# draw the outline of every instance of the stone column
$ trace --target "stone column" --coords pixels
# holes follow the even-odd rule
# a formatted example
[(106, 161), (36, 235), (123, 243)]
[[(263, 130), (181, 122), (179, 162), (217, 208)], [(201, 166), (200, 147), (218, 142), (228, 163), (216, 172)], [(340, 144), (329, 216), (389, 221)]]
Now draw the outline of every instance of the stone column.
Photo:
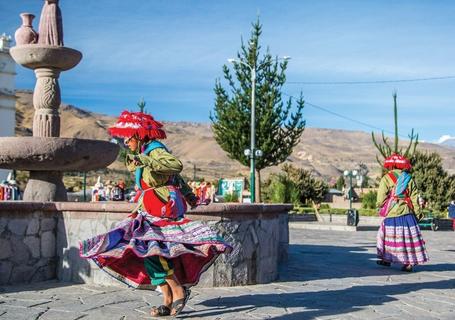
[(23, 197), (25, 201), (38, 201), (42, 202), (51, 201), (67, 201), (67, 195), (65, 187), (62, 181), (63, 173), (58, 171), (30, 171), (30, 175)]
[(60, 105), (61, 101), (60, 87), (59, 86), (58, 79), (60, 74), (60, 70), (49, 68), (37, 68), (35, 72), (37, 80), (35, 87), (33, 98), (33, 103), (35, 110), (33, 125), (33, 136), (42, 137), (60, 137), (60, 118), (58, 109)]
[[(33, 125), (33, 136), (38, 137), (60, 137), (60, 117), (58, 109), (61, 103), (61, 94), (58, 80), (61, 70), (54, 68), (48, 67), (46, 68), (39, 68), (35, 69), (35, 74), (37, 79), (33, 96), (33, 103), (35, 110)], [(30, 176), (23, 197), (25, 201), (67, 201), (67, 195), (65, 187), (62, 181), (63, 173), (58, 171), (30, 171)]]

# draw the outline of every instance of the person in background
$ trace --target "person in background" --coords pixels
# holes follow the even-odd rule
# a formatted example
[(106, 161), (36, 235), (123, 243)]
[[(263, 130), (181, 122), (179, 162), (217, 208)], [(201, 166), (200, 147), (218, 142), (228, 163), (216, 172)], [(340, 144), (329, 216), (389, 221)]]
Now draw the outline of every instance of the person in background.
[(455, 201), (452, 200), (449, 205), (448, 208), (448, 217), (453, 221), (452, 223), (452, 227), (454, 231), (455, 229)]
[(401, 264), (403, 271), (411, 272), (414, 266), (428, 261), (428, 257), (423, 238), (416, 217), (416, 211), (419, 206), (417, 189), (414, 181), (410, 173), (411, 165), (409, 160), (398, 154), (393, 154), (385, 159), (384, 166), (388, 171), (382, 178), (380, 182), (377, 198), (377, 205), (379, 208), (379, 214), (384, 217), (377, 235), (377, 253), (378, 257), (377, 264), (385, 266), (390, 266), (392, 262)]

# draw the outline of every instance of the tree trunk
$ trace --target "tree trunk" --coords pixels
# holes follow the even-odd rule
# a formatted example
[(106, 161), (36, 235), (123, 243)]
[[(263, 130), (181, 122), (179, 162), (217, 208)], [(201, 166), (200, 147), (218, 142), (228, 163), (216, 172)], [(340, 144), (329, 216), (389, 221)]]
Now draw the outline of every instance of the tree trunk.
[(262, 202), (261, 195), (261, 181), (260, 170), (256, 170), (255, 181), (255, 199), (257, 203), (261, 203)]
[(324, 218), (320, 215), (318, 205), (317, 207), (316, 203), (312, 200), (311, 199), (313, 207), (315, 212), (315, 216), (316, 216), (318, 222), (324, 222)]

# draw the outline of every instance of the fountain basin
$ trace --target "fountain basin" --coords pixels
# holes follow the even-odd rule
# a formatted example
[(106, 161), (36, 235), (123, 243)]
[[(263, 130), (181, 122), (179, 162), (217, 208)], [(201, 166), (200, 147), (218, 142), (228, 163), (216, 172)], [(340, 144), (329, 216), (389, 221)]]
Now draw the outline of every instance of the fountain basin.
[(46, 137), (0, 137), (0, 168), (5, 169), (9, 169), (39, 171), (86, 171), (104, 168), (116, 160), (119, 150), (119, 146), (113, 143), (105, 141), (70, 138)]
[(82, 53), (74, 49), (58, 46), (54, 46), (33, 44), (16, 46), (10, 49), (10, 53), (14, 60), (19, 64), (30, 69), (45, 68), (53, 68), (65, 71), (73, 68), (82, 60)]

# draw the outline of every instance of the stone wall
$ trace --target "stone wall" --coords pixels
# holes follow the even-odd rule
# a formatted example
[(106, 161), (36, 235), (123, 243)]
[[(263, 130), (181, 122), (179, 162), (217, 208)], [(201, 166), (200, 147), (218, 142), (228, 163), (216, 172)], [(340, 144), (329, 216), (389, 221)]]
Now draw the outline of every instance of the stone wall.
[[(79, 240), (110, 230), (117, 222), (125, 218), (134, 206), (127, 203), (48, 203), (0, 202), (0, 284), (10, 284), (22, 282), (32, 282), (57, 278), (62, 281), (108, 285), (121, 285), (91, 262), (79, 257)], [(190, 219), (201, 220), (218, 230), (234, 248), (231, 254), (222, 256), (204, 273), (199, 286), (230, 286), (272, 282), (277, 278), (278, 264), (287, 260), (287, 249), (289, 241), (287, 212), (291, 207), (286, 205), (236, 204), (212, 204), (192, 211), (187, 215)]]
[(56, 278), (56, 273), (58, 261), (56, 254), (56, 235), (57, 215), (51, 211), (44, 211), (34, 206), (28, 206), (26, 210), (22, 210), (20, 206), (13, 206), (7, 209), (8, 205), (1, 201), (0, 216), (0, 284), (12, 284), (24, 282), (36, 282)]

